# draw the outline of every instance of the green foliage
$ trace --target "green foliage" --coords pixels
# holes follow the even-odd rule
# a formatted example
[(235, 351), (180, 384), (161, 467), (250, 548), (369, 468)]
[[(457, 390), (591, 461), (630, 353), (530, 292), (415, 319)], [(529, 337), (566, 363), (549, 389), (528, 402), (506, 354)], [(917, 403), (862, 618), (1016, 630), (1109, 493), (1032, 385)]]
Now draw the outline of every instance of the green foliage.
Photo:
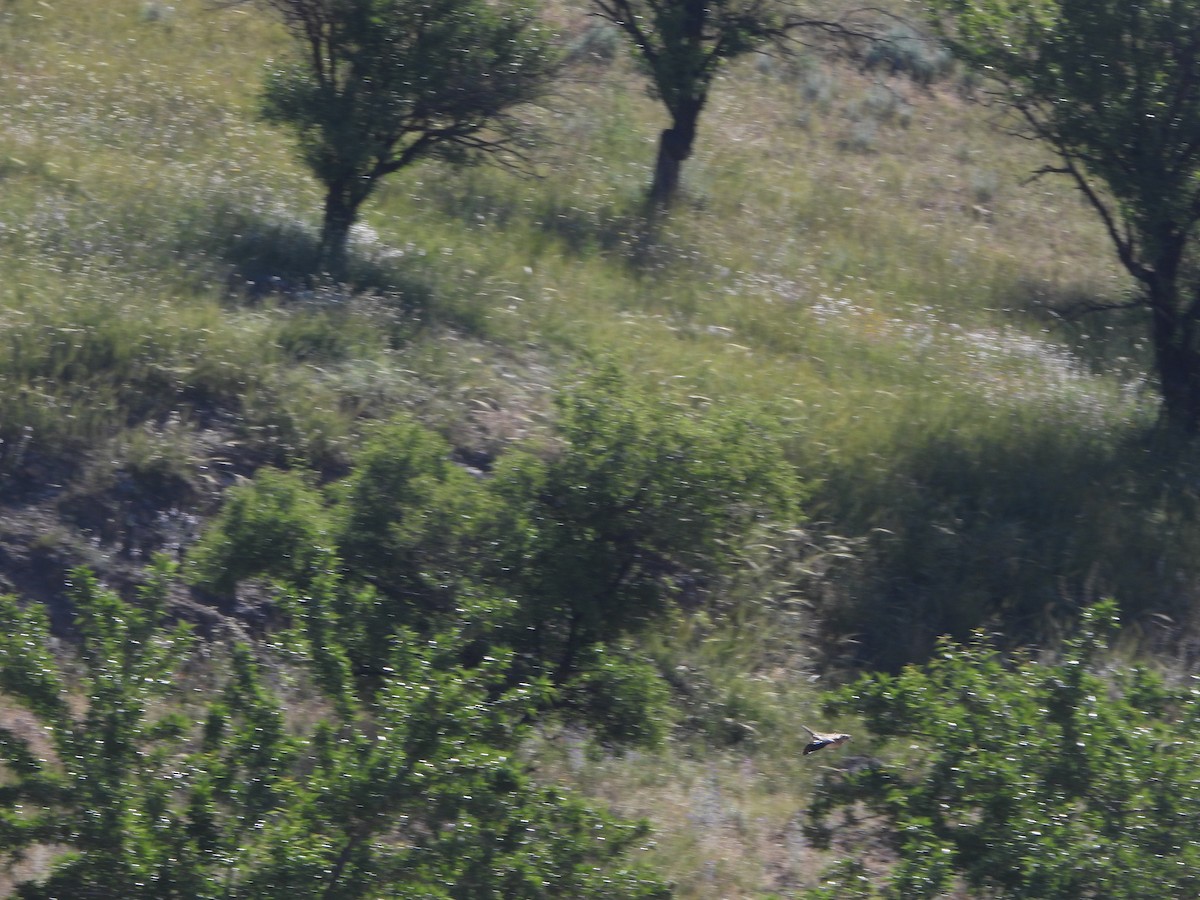
[(644, 824), (624, 824), (561, 793), (533, 784), (514, 751), (544, 688), (538, 685), (503, 686), (503, 655), (471, 670), (460, 667), (457, 637), (448, 631), (429, 641), (397, 633), (385, 684), (366, 699), (335, 660), (341, 655), (329, 623), (312, 604), (291, 645), (293, 658), (310, 666), (324, 704), (314, 702), (309, 716), (290, 722), (266, 682), (274, 677), (246, 646), (234, 647), (214, 690), (191, 700), (179, 673), (195, 662), (186, 629), (165, 626), (170, 566), (160, 563), (137, 604), (126, 603), (82, 571), (74, 577), (80, 660), (65, 672), (47, 651), (46, 616), (7, 597), (0, 605), (0, 689), (37, 718), (52, 746), (47, 754), (13, 727), (0, 728), (0, 849), (11, 857), (42, 843), (64, 848), (47, 876), (18, 886), (21, 898), (346, 898), (389, 896), (413, 898), (667, 898), (671, 890), (620, 863), (647, 836)]
[[(189, 896), (194, 879), (193, 859), (174, 853), (183, 836), (181, 823), (162, 818), (164, 800), (171, 789), (169, 748), (182, 727), (178, 717), (162, 712), (161, 700), (172, 693), (172, 678), (191, 647), (186, 628), (164, 629), (162, 623), (169, 567), (159, 563), (136, 604), (124, 603), (83, 570), (73, 574), (73, 599), (78, 609), (79, 672), (62, 672), (47, 648), (47, 621), (39, 608), (23, 608), (13, 596), (0, 603), (3, 635), (0, 639), (0, 687), (45, 724), (52, 756), (45, 759), (26, 736), (7, 726), (0, 731), (0, 758), (7, 773), (0, 797), (0, 843), (7, 855), (18, 855), (37, 844), (62, 844), (72, 849), (43, 886), (25, 885), (17, 895), (26, 898), (123, 896), (144, 898)], [(71, 693), (83, 700), (83, 712), (77, 712)]]
[(963, 646), (944, 640), (936, 658), (923, 667), (909, 667), (896, 676), (870, 675), (840, 691), (831, 701), (832, 710), (857, 713), (878, 738), (898, 744), (896, 764), (877, 762), (824, 777), (811, 808), (811, 834), (827, 844), (840, 808), (862, 806), (881, 818), (898, 860), (889, 877), (886, 897), (941, 897), (959, 882), (987, 897), (1040, 898), (1187, 896), (1197, 893), (1200, 848), (1192, 838), (1200, 824), (1200, 752), (1192, 738), (1200, 716), (1200, 694), (1192, 683), (1171, 684), (1148, 669), (1111, 665), (1105, 653), (1106, 637), (1117, 628), (1113, 604), (1104, 602), (1086, 611), (1080, 629), (1055, 661), (1005, 660), (981, 638)]
[(423, 158), (439, 157), (459, 162), (474, 154), (513, 150), (517, 125), (509, 115), (512, 108), (536, 99), (547, 89), (555, 68), (554, 54), (530, 11), (513, 2), (502, 7), (476, 0), (317, 0), (264, 0), (287, 24), (299, 46), (296, 63), (271, 75), (265, 88), (263, 111), (266, 120), (292, 127), (299, 137), (301, 158), (327, 190), (322, 245), (325, 261), (341, 267), (348, 233), (362, 202), (373, 192), (379, 179)]
[(772, 44), (782, 46), (798, 29), (818, 30), (828, 35), (848, 36), (850, 30), (836, 23), (793, 13), (787, 5), (769, 0), (717, 0), (711, 3), (694, 0), (590, 0), (598, 15), (621, 30), (650, 78), (653, 90), (670, 114), (671, 125), (661, 134), (658, 159), (649, 197), (656, 204), (669, 205), (677, 190), (680, 165), (691, 156), (700, 118), (717, 75), (728, 62)]
[[(1161, 489), (1131, 466), (1149, 467), (1157, 455), (1143, 450), (1133, 463), (1131, 448), (1112, 445), (1112, 435), (1061, 429), (1055, 421), (1023, 423), (1011, 419), (970, 437), (961, 419), (959, 433), (914, 435), (908, 447), (882, 448), (890, 467), (875, 475), (851, 466), (821, 487), (845, 509), (858, 502), (850, 533), (870, 533), (857, 552), (867, 577), (830, 603), (821, 616), (832, 649), (834, 637), (854, 633), (859, 659), (889, 671), (930, 655), (942, 634), (962, 639), (998, 616), (1005, 616), (1005, 637), (1015, 644), (1045, 638), (1061, 616), (1075, 614), (1074, 602), (1046, 572), (1103, 573), (1149, 523), (1107, 522), (1105, 533), (1092, 530), (1100, 484), (1105, 502)], [(1167, 594), (1129, 592), (1126, 610), (1172, 608)], [(1187, 491), (1179, 491), (1176, 500), (1186, 505)], [(997, 567), (995, 559), (1014, 561)], [(843, 581), (851, 583), (850, 566)]]
[(513, 645), (550, 667), (556, 681), (562, 682), (576, 670), (582, 650), (639, 630), (661, 613), (668, 601), (735, 562), (738, 547), (767, 516), (785, 520), (797, 514), (798, 482), (767, 422), (749, 415), (712, 411), (703, 415), (641, 393), (611, 365), (605, 365), (559, 397), (558, 447), (542, 455), (517, 451), (502, 459), (488, 488), (498, 500), (481, 530), (494, 552), (494, 566), (484, 570), (488, 577), (520, 598), (522, 620)]
[[(1185, 191), (1200, 164), (1191, 151), (1200, 127), (1200, 92), (1191, 82), (1191, 48), (1200, 25), (1200, 12), (1190, 0), (1174, 0), (1151, 4), (1070, 0), (1029, 0), (981, 3), (943, 0), (933, 8), (945, 17), (938, 21), (956, 53), (973, 66), (993, 72), (1018, 94), (1012, 100), (1022, 112), (1035, 118), (1036, 131), (1069, 161), (1101, 180), (1120, 202), (1119, 212), (1134, 228), (1134, 247), (1154, 240), (1160, 228), (1190, 227), (1196, 220), (1195, 189)], [(1158, 113), (1170, 109), (1170, 121), (1161, 121)]]
[(330, 488), (331, 508), (297, 474), (266, 470), (251, 484), (232, 491), (224, 508), (191, 554), (196, 580), (225, 592), (247, 577), (268, 576), (290, 582), (301, 606), (316, 603), (347, 656), (344, 665), (366, 684), (379, 680), (398, 634), (409, 628), (426, 635), (448, 623), (469, 623), (475, 655), (509, 645), (518, 652), (508, 676), (516, 681), (544, 676), (569, 688), (558, 699), (597, 725), (606, 738), (652, 740), (660, 734), (665, 694), (652, 667), (614, 650), (622, 637), (636, 633), (661, 616), (673, 599), (702, 592), (708, 580), (731, 569), (757, 529), (773, 521), (792, 522), (798, 514), (799, 484), (767, 420), (743, 413), (699, 413), (640, 392), (610, 364), (559, 396), (558, 445), (541, 453), (522, 448), (501, 458), (492, 477), (477, 481), (453, 461), (445, 440), (407, 417), (378, 427), (364, 445), (348, 478)]
[(461, 539), (479, 502), (475, 483), (471, 476), (451, 459), (451, 448), (440, 436), (411, 419), (400, 418), (374, 430), (355, 460), (352, 474), (336, 488), (341, 518), (335, 538), (340, 555), (354, 576), (374, 584), (381, 593), (397, 600), (397, 617), (405, 609), (418, 612), (418, 619), (431, 615), (462, 572), (468, 548)]
[(847, 859), (837, 863), (822, 874), (820, 885), (804, 892), (801, 896), (806, 900), (879, 900), (880, 895), (876, 889), (865, 866), (861, 860)]
[(591, 726), (595, 738), (604, 744), (656, 746), (666, 734), (666, 713), (671, 699), (668, 687), (655, 667), (628, 650), (597, 646), (590, 649), (578, 663), (579, 673), (564, 690), (563, 704)]
[(759, 3), (746, 3), (729, 0), (712, 4), (699, 4), (675, 0), (593, 0), (600, 15), (624, 31), (649, 73), (658, 96), (671, 113), (675, 114), (691, 103), (703, 103), (716, 73), (724, 62), (750, 52), (782, 34), (785, 15), (782, 7)]
[(310, 486), (302, 473), (264, 468), (248, 483), (232, 488), (227, 492), (224, 505), (188, 556), (194, 582), (222, 594), (231, 594), (238, 583), (252, 577), (305, 580), (321, 552), (330, 542), (330, 522), (320, 493)]
[[(366, 686), (378, 735), (350, 740), (330, 734), (318, 734), (317, 777), (327, 773), (340, 818), (331, 817), (327, 829), (348, 824), (351, 835), (394, 827), (388, 816), (398, 802), (417, 797), (440, 828), (413, 811), (408, 837), (414, 845), (392, 861), (380, 857), (372, 865), (384, 871), (408, 869), (407, 878), (422, 889), (401, 895), (460, 898), (517, 897), (667, 897), (668, 889), (629, 870), (613, 871), (600, 864), (620, 857), (646, 836), (645, 826), (620, 823), (552, 790), (533, 786), (511, 752), (536, 711), (546, 703), (549, 686), (543, 682), (510, 685), (511, 659), (499, 646), (475, 668), (462, 669), (463, 635), (456, 628), (422, 639), (403, 628), (392, 635), (392, 651), (382, 689)], [(319, 682), (338, 709), (355, 710), (362, 690), (340, 640), (358, 629), (336, 579), (319, 579), (308, 594), (294, 599), (297, 623), (291, 642), (311, 660)], [(294, 843), (279, 851), (280, 866), (296, 866)], [(264, 891), (281, 874), (270, 867), (260, 884)], [(328, 865), (328, 851), (318, 848), (313, 854), (315, 865)]]
[[(604, 346), (646, 375), (731, 409), (766, 397), (793, 438), (792, 457), (823, 486), (814, 537), (827, 530), (884, 546), (861, 559), (863, 579), (824, 569), (793, 596), (796, 620), (731, 625), (730, 657), (768, 632), (796, 647), (803, 665), (744, 678), (764, 694), (805, 668), (815, 599), (852, 611), (836, 646), (866, 648), (908, 651), (900, 626), (924, 633), (994, 621), (1009, 634), (1096, 591), (1113, 591), (1128, 609), (1184, 611), (1195, 595), (1194, 515), (1184, 498), (1197, 482), (1174, 462), (1168, 478), (1147, 473), (1147, 451), (1123, 440), (1153, 422), (1136, 335), (1102, 358), (1128, 357), (1101, 377), (1072, 361), (1053, 322), (1028, 354), (1024, 327), (1007, 313), (1029, 302), (1119, 299), (1122, 289), (1081, 209), (1050, 180), (1031, 194), (1010, 189), (1038, 149), (983, 130), (984, 113), (933, 95), (912, 95), (922, 127), (880, 136), (872, 156), (848, 157), (835, 148), (834, 116), (813, 117), (798, 165), (791, 85), (753, 76), (753, 64), (726, 66), (704, 126), (739, 139), (714, 143), (699, 161), (702, 192), (687, 214), (648, 230), (631, 215), (645, 175), (645, 135), (660, 112), (625, 70), (560, 85), (569, 97), (552, 116), (554, 162), (535, 184), (492, 166), (465, 172), (435, 163), (372, 196), (381, 278), (369, 282), (395, 289), (430, 316), (424, 330), (392, 294), (377, 301), (404, 318), (387, 351), (360, 335), (374, 326), (351, 295), (330, 296), (336, 315), (316, 321), (295, 282), (270, 288), (270, 275), (311, 273), (316, 242), (301, 220), (321, 196), (255, 111), (262, 59), (286, 57), (284, 30), (250, 5), (215, 14), (205, 0), (174, 0), (171, 20), (144, 27), (140, 0), (55, 0), (52, 14), (32, 0), (17, 0), (6, 8), (1, 38), (14, 66), (0, 85), (10, 125), (1, 136), (4, 366), (0, 418), (6, 503), (17, 489), (40, 502), (35, 510), (3, 510), (4, 558), (40, 574), (44, 558), (22, 550), (49, 547), (60, 531), (48, 505), (76, 487), (52, 462), (96, 459), (107, 466), (111, 435), (142, 418), (154, 428), (176, 410), (196, 437), (193, 475), (206, 493), (267, 459), (283, 467), (304, 459), (305, 414), (333, 408), (375, 419), (407, 406), (464, 446), (496, 452), (542, 425), (540, 399), (580, 346)], [(790, 852), (777, 837), (806, 795), (809, 767), (790, 778), (763, 776), (765, 760), (790, 765), (771, 720), (734, 702), (729, 712), (759, 729), (740, 792), (720, 773), (721, 801), (707, 818), (669, 802), (679, 785), (675, 743), (652, 765), (626, 760), (640, 787), (615, 791), (609, 778), (589, 786), (602, 795), (633, 795), (695, 844), (659, 852), (664, 866), (694, 882), (695, 897), (736, 896), (796, 883), (775, 875), (781, 854), (806, 876), (807, 854)], [(702, 692), (716, 730), (726, 715), (726, 683), (704, 659), (678, 677)], [(455, 598), (485, 636), (513, 616), (511, 597)], [(973, 214), (965, 176), (982, 164), (1000, 185), (986, 221)], [(837, 83), (838, 107), (851, 108), (864, 89), (859, 75), (831, 62), (819, 70)], [(719, 585), (722, 604), (783, 595)], [(779, 791), (761, 818), (747, 801), (752, 790)], [(247, 279), (272, 291), (253, 305), (240, 302)], [(866, 587), (880, 589), (875, 605), (849, 605)], [(90, 532), (87, 553), (108, 552), (104, 533)], [(665, 651), (655, 658), (667, 673), (677, 660)], [(384, 600), (360, 585), (364, 605)]]
[(653, 88), (671, 116), (671, 127), (663, 132), (659, 152), (659, 162), (650, 191), (652, 201), (669, 203), (677, 187), (678, 168), (691, 154), (698, 122), (717, 73), (725, 62), (751, 52), (770, 41), (779, 39), (787, 32), (783, 8), (776, 4), (739, 0), (701, 3), (690, 0), (593, 0), (592, 4), (598, 15), (621, 30), (649, 75)]

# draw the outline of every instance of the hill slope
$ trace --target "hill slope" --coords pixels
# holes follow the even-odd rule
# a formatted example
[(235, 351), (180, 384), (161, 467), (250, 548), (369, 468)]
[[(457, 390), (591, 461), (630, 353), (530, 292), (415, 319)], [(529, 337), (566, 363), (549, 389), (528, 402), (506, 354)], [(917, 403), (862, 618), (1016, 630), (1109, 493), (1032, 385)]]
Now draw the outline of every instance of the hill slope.
[[(288, 49), (282, 30), (250, 6), (216, 10), (201, 0), (166, 3), (13, 0), (3, 8), (0, 153), (0, 586), (59, 605), (65, 569), (83, 561), (120, 584), (155, 550), (184, 550), (230, 486), (267, 465), (310, 469), (329, 480), (349, 471), (365, 424), (407, 410), (451, 440), (457, 461), (483, 471), (511, 443), (545, 431), (555, 389), (598, 357), (612, 358), (641, 385), (697, 408), (765, 404), (788, 429), (790, 459), (812, 487), (807, 528), (796, 546), (770, 548), (704, 621), (679, 621), (651, 652), (710, 681), (723, 706), (711, 715), (763, 723), (815, 707), (817, 694), (800, 676), (863, 663), (891, 667), (926, 654), (935, 635), (989, 625), (1019, 640), (1044, 639), (1084, 601), (1112, 592), (1136, 622), (1166, 612), (1185, 635), (1197, 581), (1193, 478), (1186, 451), (1156, 441), (1138, 322), (1064, 321), (1053, 313), (1081, 299), (1117, 298), (1128, 289), (1087, 209), (1060, 183), (1022, 180), (1043, 161), (1037, 148), (1002, 136), (954, 76), (926, 88), (807, 53), (791, 60), (750, 58), (726, 70), (703, 122), (699, 153), (684, 170), (684, 202), (667, 217), (648, 221), (640, 211), (662, 113), (625, 57), (583, 56), (538, 118), (537, 179), (499, 169), (423, 166), (396, 175), (368, 205), (354, 244), (353, 287), (305, 280), (318, 222), (319, 191), (293, 158), (289, 138), (257, 120), (257, 91), (265, 66)], [(800, 885), (816, 871), (793, 826), (806, 776), (789, 755), (796, 743), (773, 737), (759, 746), (596, 760), (569, 739), (543, 748), (545, 770), (663, 823), (663, 861), (687, 896), (739, 896)], [(575, 47), (614, 47), (581, 8), (558, 7), (552, 17)], [(214, 616), (198, 598), (180, 599), (194, 618)]]

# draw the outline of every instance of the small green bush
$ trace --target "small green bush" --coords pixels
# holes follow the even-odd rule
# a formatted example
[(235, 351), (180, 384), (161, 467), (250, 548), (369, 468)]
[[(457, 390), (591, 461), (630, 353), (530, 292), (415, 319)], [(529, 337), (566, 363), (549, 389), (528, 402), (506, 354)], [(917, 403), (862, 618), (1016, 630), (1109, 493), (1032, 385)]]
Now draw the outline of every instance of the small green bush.
[(582, 716), (592, 728), (594, 737), (602, 742), (623, 745), (656, 745), (665, 737), (670, 694), (666, 684), (655, 667), (626, 649), (595, 647), (580, 663), (580, 674), (564, 689), (566, 705)]
[[(1116, 629), (1115, 606), (1105, 602), (1089, 609), (1057, 660), (1045, 664), (1029, 658), (1005, 659), (980, 636), (966, 645), (943, 641), (934, 660), (896, 675), (870, 675), (836, 693), (830, 704), (831, 714), (855, 713), (879, 740), (874, 749), (892, 748), (885, 759), (825, 774), (810, 808), (810, 836), (826, 847), (841, 810), (864, 806), (883, 823), (884, 835), (897, 861), (887, 879), (886, 897), (938, 898), (963, 886), (983, 897), (1057, 900), (1098, 897), (1125, 900), (1155, 896), (1195, 896), (1200, 888), (1200, 845), (1193, 839), (1200, 825), (1200, 754), (1193, 736), (1200, 719), (1200, 693), (1192, 683), (1170, 684), (1152, 670), (1115, 664), (1106, 653), (1106, 638)], [(859, 884), (846, 893), (823, 889), (813, 897), (862, 897)]]
[(409, 624), (418, 624), (442, 605), (465, 567), (463, 534), (471, 523), (478, 500), (475, 480), (451, 459), (451, 448), (443, 438), (411, 419), (401, 417), (374, 430), (356, 458), (351, 476), (336, 487), (339, 516), (336, 543), (349, 573), (356, 579), (367, 581), (398, 603), (397, 620), (406, 609)]
[(229, 489), (223, 507), (189, 555), (190, 577), (194, 582), (220, 594), (231, 594), (240, 581), (253, 577), (271, 577), (288, 580), (307, 580), (311, 567), (330, 544), (331, 522), (320, 493), (309, 485), (303, 473), (264, 468), (251, 482)]
[(501, 460), (488, 487), (495, 500), (480, 530), (485, 543), (496, 549), (484, 575), (521, 598), (523, 621), (514, 644), (551, 668), (555, 681), (567, 681), (586, 648), (638, 631), (656, 618), (670, 600), (702, 587), (704, 579), (733, 565), (738, 547), (764, 520), (797, 516), (798, 482), (768, 421), (750, 415), (721, 412), (698, 413), (640, 391), (611, 365), (605, 365), (559, 397), (558, 446), (544, 453), (514, 452)]

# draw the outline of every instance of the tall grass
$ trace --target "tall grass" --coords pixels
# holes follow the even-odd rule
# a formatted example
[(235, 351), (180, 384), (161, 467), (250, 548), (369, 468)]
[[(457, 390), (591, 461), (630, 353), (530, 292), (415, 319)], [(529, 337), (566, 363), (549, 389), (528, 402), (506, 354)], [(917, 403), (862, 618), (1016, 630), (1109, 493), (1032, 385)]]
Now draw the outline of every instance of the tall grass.
[[(1118, 297), (1127, 290), (1097, 225), (1064, 185), (1020, 180), (1044, 160), (1037, 147), (1003, 140), (949, 79), (926, 86), (839, 66), (811, 55), (790, 61), (752, 60), (730, 67), (714, 94), (681, 204), (669, 217), (646, 218), (642, 201), (662, 113), (625, 55), (592, 55), (537, 117), (544, 133), (534, 178), (487, 166), (466, 171), (431, 165), (397, 175), (369, 204), (354, 246), (354, 291), (314, 287), (311, 265), (319, 192), (292, 156), (288, 139), (257, 121), (257, 84), (270, 58), (288, 51), (284, 33), (251, 5), (220, 11), (201, 2), (39, 5), (19, 0), (8, 6), (4, 34), (17, 63), (0, 90), (13, 122), (0, 139), (5, 256), (4, 465), (11, 475), (39, 454), (65, 459), (104, 436), (184, 407), (227, 419), (266, 459), (338, 465), (358, 417), (385, 414), (390, 404), (415, 407), (464, 440), (491, 441), (459, 401), (473, 391), (537, 409), (558, 365), (594, 351), (614, 354), (661, 389), (718, 403), (770, 401), (794, 428), (795, 464), (823, 485), (814, 502), (834, 533), (876, 535), (870, 576), (852, 592), (879, 593), (885, 620), (936, 607), (929, 628), (960, 627), (1023, 596), (1068, 597), (1124, 582), (1047, 550), (1031, 568), (1016, 549), (980, 534), (985, 551), (948, 538), (982, 516), (1046, 550), (1041, 528), (1078, 531), (1091, 465), (1136, 472), (1138, 439), (1154, 416), (1136, 326), (1102, 341), (1055, 317), (1055, 303)], [(956, 596), (960, 568), (975, 570), (995, 556), (994, 572), (1039, 570), (972, 600)], [(479, 353), (448, 352), (458, 370), (448, 378), (438, 344), (467, 339)], [(583, 10), (563, 6), (554, 15), (566, 32), (584, 33)], [(455, 387), (492, 381), (505, 354), (504, 391)], [(958, 509), (970, 492), (1005, 500)], [(1089, 501), (1087, 521), (1117, 517)], [(288, 399), (293, 392), (323, 397), (318, 407)], [(1040, 477), (1044, 490), (1015, 489)]]

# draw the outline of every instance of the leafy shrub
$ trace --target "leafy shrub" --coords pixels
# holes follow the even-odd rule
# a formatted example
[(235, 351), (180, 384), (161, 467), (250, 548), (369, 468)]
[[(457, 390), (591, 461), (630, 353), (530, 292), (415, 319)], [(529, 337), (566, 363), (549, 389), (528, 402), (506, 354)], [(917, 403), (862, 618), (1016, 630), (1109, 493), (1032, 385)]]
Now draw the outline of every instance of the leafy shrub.
[(672, 599), (702, 592), (705, 580), (734, 566), (740, 546), (772, 516), (796, 516), (797, 482), (770, 427), (751, 416), (693, 412), (638, 392), (610, 366), (559, 397), (558, 445), (541, 453), (530, 447), (503, 456), (490, 479), (477, 480), (453, 462), (447, 442), (412, 419), (402, 418), (377, 428), (360, 451), (350, 476), (330, 489), (330, 511), (300, 477), (267, 470), (250, 486), (237, 490), (192, 555), (197, 581), (228, 592), (239, 579), (265, 575), (292, 581), (298, 595), (313, 591), (312, 577), (324, 572), (335, 580), (326, 597), (351, 669), (364, 684), (377, 683), (399, 632), (407, 628), (426, 635), (447, 623), (472, 623), (468, 657), (481, 658), (511, 647), (516, 653), (508, 676), (513, 684), (545, 676), (563, 690), (555, 699), (593, 723), (606, 740), (652, 740), (660, 735), (664, 690), (652, 668), (609, 649), (659, 616)]
[(615, 744), (632, 744), (655, 745), (664, 737), (666, 729), (665, 713), (670, 699), (667, 686), (654, 666), (628, 651), (596, 647), (592, 649), (580, 665), (581, 673), (566, 689), (567, 704), (588, 722), (598, 740)]
[[(1061, 657), (1049, 665), (1026, 658), (1007, 661), (980, 637), (965, 645), (942, 641), (936, 660), (896, 675), (872, 674), (840, 691), (831, 703), (834, 712), (856, 712), (885, 743), (896, 742), (897, 763), (876, 762), (824, 775), (812, 804), (810, 835), (827, 845), (837, 810), (863, 806), (881, 818), (898, 861), (887, 879), (886, 897), (941, 897), (961, 884), (982, 896), (1052, 898), (1194, 896), (1200, 888), (1200, 845), (1193, 839), (1200, 825), (1200, 753), (1193, 739), (1200, 716), (1200, 693), (1192, 683), (1173, 685), (1149, 670), (1116, 666), (1105, 660), (1105, 635), (1115, 628), (1114, 606), (1105, 602), (1085, 612), (1080, 632), (1065, 643)], [(825, 891), (814, 896), (862, 896)]]
[(310, 567), (329, 543), (330, 521), (320, 493), (309, 485), (301, 473), (263, 468), (253, 481), (231, 488), (226, 495), (224, 506), (189, 555), (190, 574), (193, 581), (221, 594), (231, 594), (239, 582), (254, 577), (305, 580)]
[(549, 667), (556, 682), (564, 682), (576, 669), (584, 649), (637, 631), (657, 616), (671, 599), (701, 587), (704, 579), (733, 565), (739, 543), (769, 516), (796, 516), (797, 482), (769, 425), (748, 415), (712, 412), (702, 415), (637, 391), (614, 367), (605, 366), (559, 397), (558, 447), (548, 453), (514, 452), (501, 460), (487, 488), (495, 499), (480, 534), (494, 550), (494, 561), (484, 574), (521, 599), (523, 620), (513, 644)]
[(411, 419), (399, 418), (375, 430), (356, 458), (352, 475), (337, 487), (339, 522), (336, 538), (340, 554), (353, 577), (365, 580), (412, 612), (429, 615), (451, 589), (465, 563), (461, 539), (477, 502), (474, 479), (451, 459), (451, 448), (440, 436)]
[(321, 691), (314, 724), (288, 720), (259, 659), (246, 645), (231, 649), (226, 672), (205, 670), (211, 689), (199, 697), (176, 674), (200, 666), (186, 628), (165, 626), (170, 567), (160, 562), (137, 602), (126, 602), (82, 571), (74, 574), (80, 651), (69, 678), (48, 649), (47, 619), (41, 607), (24, 608), (12, 597), (0, 598), (0, 689), (45, 726), (28, 729), (0, 726), (0, 851), (10, 857), (42, 843), (64, 849), (46, 876), (19, 884), (18, 898), (121, 897), (135, 900), (401, 897), (414, 898), (667, 898), (670, 889), (622, 863), (646, 836), (646, 825), (623, 823), (557, 791), (534, 785), (514, 754), (538, 698), (538, 686), (502, 687), (503, 659), (469, 670), (457, 666), (457, 639), (449, 632), (432, 641), (402, 640), (395, 645), (386, 685), (365, 702), (337, 661), (343, 654), (314, 606), (294, 636), (293, 656), (309, 666)]

